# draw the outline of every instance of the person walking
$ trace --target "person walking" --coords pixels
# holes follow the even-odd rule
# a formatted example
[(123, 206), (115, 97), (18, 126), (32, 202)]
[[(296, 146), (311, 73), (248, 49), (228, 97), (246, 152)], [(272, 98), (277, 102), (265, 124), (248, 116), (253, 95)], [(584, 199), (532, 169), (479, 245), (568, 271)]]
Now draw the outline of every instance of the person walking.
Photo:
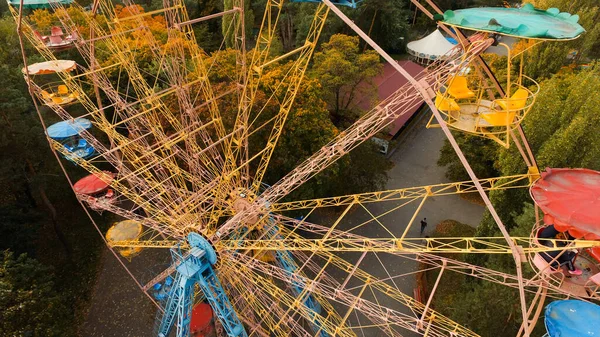
[(420, 221), (421, 225), (420, 235), (423, 235), (424, 231), (427, 226), (426, 218), (424, 218), (424, 219)]

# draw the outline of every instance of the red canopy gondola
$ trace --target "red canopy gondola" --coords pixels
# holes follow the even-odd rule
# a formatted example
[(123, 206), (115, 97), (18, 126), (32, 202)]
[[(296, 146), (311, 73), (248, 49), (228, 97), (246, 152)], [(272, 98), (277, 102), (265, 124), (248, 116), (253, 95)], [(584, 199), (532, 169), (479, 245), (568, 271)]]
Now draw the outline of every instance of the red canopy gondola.
[(202, 337), (208, 335), (212, 331), (213, 327), (213, 314), (211, 306), (209, 304), (202, 302), (195, 305), (192, 311), (190, 325), (190, 332), (191, 336), (198, 337)]
[(111, 173), (106, 171), (102, 171), (102, 172), (89, 175), (81, 179), (74, 184), (74, 191), (79, 194), (91, 195), (99, 192), (105, 189), (109, 186), (113, 179), (114, 175)]
[(530, 190), (532, 198), (544, 213), (544, 223), (553, 224), (558, 231), (568, 231), (574, 238), (584, 238), (588, 240), (600, 240), (600, 172), (587, 169), (552, 169), (548, 168), (534, 184)]

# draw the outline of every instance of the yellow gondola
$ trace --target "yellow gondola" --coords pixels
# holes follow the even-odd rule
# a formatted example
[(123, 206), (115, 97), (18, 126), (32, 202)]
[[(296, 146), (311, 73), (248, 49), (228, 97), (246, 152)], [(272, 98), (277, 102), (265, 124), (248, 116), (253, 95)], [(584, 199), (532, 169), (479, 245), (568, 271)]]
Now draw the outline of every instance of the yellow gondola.
[[(141, 235), (142, 231), (142, 226), (139, 221), (131, 220), (126, 220), (114, 224), (106, 233), (106, 238), (109, 245), (112, 243), (122, 241), (137, 241)], [(126, 247), (124, 248), (117, 248), (118, 252), (125, 258), (130, 258), (142, 251), (142, 247)]]
[[(523, 74), (523, 57), (516, 81), (512, 81), (510, 76), (512, 59), (523, 54), (522, 52), (512, 56), (508, 45), (501, 43), (499, 45), (506, 48), (509, 61), (507, 67), (507, 83), (505, 92), (501, 94), (492, 88), (485, 85), (486, 81), (480, 69), (468, 76), (463, 71), (455, 73), (438, 91), (435, 98), (435, 105), (445, 118), (446, 124), (453, 129), (463, 132), (492, 139), (508, 149), (510, 142), (510, 132), (518, 127), (532, 107), (539, 89), (539, 83)], [(427, 127), (438, 127), (432, 116)], [(476, 63), (470, 66), (477, 67)]]

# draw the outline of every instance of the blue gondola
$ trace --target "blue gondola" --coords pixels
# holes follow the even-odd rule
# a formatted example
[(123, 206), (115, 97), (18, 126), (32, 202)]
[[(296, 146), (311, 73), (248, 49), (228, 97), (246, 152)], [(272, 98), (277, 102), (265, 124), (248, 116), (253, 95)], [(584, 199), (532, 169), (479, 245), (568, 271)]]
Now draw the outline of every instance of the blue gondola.
[(68, 154), (63, 156), (67, 159), (74, 162), (79, 159), (85, 159), (90, 157), (95, 153), (95, 149), (84, 139), (80, 137), (80, 133), (92, 127), (92, 123), (88, 119), (82, 118), (75, 118), (77, 119), (58, 122), (48, 127), (46, 133), (49, 137), (63, 145)]
[(164, 283), (157, 283), (153, 286), (153, 290), (154, 290), (153, 294), (156, 300), (160, 302), (166, 300), (168, 297), (168, 295), (173, 284), (174, 280), (172, 277), (168, 276), (165, 280)]
[(549, 337), (570, 337), (593, 336), (600, 336), (600, 310), (600, 306), (595, 304), (578, 300), (561, 300), (553, 302), (546, 306), (545, 313), (545, 324)]

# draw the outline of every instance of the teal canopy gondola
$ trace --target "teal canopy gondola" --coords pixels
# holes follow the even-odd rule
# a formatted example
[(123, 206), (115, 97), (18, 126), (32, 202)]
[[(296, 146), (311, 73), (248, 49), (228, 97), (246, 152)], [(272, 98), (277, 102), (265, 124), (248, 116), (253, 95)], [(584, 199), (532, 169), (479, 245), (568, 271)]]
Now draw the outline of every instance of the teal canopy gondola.
[[(67, 5), (71, 4), (74, 0), (23, 0), (23, 8), (33, 9), (52, 8), (51, 2), (54, 4)], [(21, 0), (8, 0), (9, 4), (14, 7), (20, 8)]]
[[(333, 4), (341, 6), (345, 6), (353, 8), (357, 8), (358, 4), (363, 1), (361, 0), (330, 0)], [(320, 3), (323, 1), (317, 0), (291, 0), (291, 2), (307, 2)]]
[(600, 306), (595, 304), (578, 300), (560, 300), (549, 303), (545, 309), (545, 324), (549, 337), (570, 337), (593, 336), (600, 336)]
[(54, 124), (48, 127), (46, 132), (49, 137), (56, 140), (65, 139), (73, 137), (79, 134), (84, 130), (91, 128), (92, 124), (88, 119), (82, 118), (75, 118), (77, 119), (62, 121)]
[(442, 20), (445, 24), (471, 30), (484, 31), (523, 38), (550, 40), (567, 40), (576, 38), (586, 30), (578, 24), (579, 16), (563, 12), (556, 8), (550, 8), (546, 10), (537, 9), (531, 4), (526, 4), (519, 8), (486, 7), (455, 10), (448, 10), (441, 16), (435, 18)]

